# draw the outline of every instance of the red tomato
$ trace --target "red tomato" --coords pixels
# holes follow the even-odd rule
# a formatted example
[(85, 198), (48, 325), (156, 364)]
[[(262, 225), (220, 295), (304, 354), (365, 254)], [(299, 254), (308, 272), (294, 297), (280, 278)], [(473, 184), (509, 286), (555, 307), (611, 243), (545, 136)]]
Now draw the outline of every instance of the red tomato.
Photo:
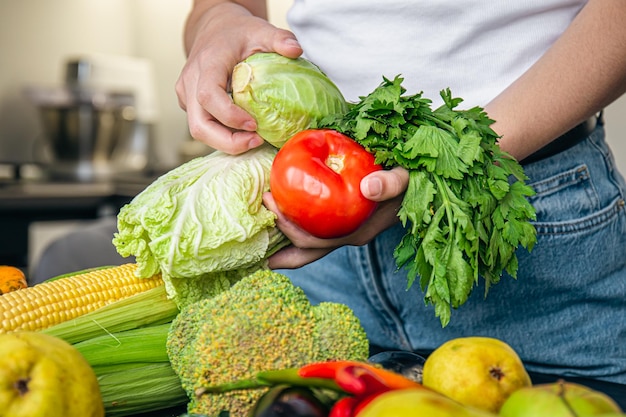
[(289, 139), (278, 152), (273, 162), (270, 177), (270, 189), (279, 210), (291, 221), (314, 236), (322, 238), (336, 238), (352, 233), (374, 212), (377, 204), (363, 196), (360, 190), (360, 182), (363, 176), (383, 168), (375, 163), (374, 156), (349, 137), (333, 130), (323, 129), (314, 129), (300, 132)]

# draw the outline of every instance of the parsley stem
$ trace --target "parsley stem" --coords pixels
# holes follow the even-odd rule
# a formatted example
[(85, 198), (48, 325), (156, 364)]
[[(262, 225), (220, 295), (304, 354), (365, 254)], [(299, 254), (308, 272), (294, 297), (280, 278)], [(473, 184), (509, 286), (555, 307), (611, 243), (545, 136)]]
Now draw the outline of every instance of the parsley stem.
[(454, 242), (455, 234), (454, 219), (451, 207), (453, 203), (450, 198), (450, 190), (441, 177), (437, 175), (433, 175), (434, 180), (437, 186), (438, 193), (440, 196), (442, 201), (441, 205), (444, 207), (448, 223), (449, 237), (449, 241)]
[(456, 137), (456, 132), (452, 126), (450, 124), (431, 114), (424, 114), (423, 116), (425, 120), (428, 120), (433, 122), (439, 127), (451, 133)]

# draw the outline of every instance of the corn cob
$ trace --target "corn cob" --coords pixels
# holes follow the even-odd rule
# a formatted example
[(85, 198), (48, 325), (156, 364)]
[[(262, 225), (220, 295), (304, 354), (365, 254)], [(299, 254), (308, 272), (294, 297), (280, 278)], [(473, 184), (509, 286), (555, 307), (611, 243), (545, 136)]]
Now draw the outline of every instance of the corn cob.
[(158, 286), (163, 286), (163, 282), (160, 276), (145, 279), (137, 278), (134, 273), (137, 265), (131, 263), (125, 265), (101, 269), (48, 281), (43, 283), (6, 294), (0, 297), (0, 333), (22, 330), (38, 331), (59, 323), (70, 320), (120, 300)]
[(164, 284), (112, 303), (106, 306), (73, 319), (57, 324), (41, 331), (73, 344), (107, 334), (165, 323), (170, 323), (179, 311), (177, 306), (173, 301), (168, 299)]
[(98, 379), (107, 417), (119, 417), (165, 409), (185, 404), (188, 400), (178, 377), (171, 368), (166, 349), (166, 340), (171, 322), (179, 311), (175, 303), (168, 298), (163, 284), (112, 303), (71, 320), (60, 323), (40, 331), (66, 340), (79, 350), (94, 370)]

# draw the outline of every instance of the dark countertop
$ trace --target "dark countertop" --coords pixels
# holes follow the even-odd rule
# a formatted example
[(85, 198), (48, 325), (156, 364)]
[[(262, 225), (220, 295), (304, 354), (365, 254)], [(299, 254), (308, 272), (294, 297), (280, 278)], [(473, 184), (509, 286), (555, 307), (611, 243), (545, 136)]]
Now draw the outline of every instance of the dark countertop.
[(161, 173), (137, 174), (120, 175), (109, 180), (89, 182), (55, 181), (46, 179), (12, 179), (0, 181), (0, 226), (4, 232), (0, 242), (0, 264), (7, 264), (27, 268), (29, 227), (31, 223), (39, 221), (72, 220), (82, 220), (95, 219), (105, 214), (114, 214), (153, 181)]

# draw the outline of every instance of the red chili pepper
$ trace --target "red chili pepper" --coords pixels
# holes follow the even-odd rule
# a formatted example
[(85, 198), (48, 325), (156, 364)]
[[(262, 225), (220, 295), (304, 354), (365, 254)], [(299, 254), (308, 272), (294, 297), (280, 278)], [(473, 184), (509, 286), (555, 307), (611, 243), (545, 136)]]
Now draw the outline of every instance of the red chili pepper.
[(358, 417), (358, 416), (362, 409), (378, 396), (382, 394), (382, 392), (376, 394), (365, 397), (359, 400), (355, 407), (353, 408), (353, 412), (352, 417)]
[(308, 364), (300, 367), (298, 371), (298, 375), (302, 377), (311, 377), (331, 379), (335, 379), (335, 377), (337, 370), (344, 367), (349, 365), (360, 364), (360, 362), (352, 361), (329, 360), (331, 361), (317, 362)]
[(328, 417), (355, 417), (364, 405), (380, 394), (394, 389), (413, 388), (424, 388), (421, 384), (396, 373), (367, 363), (354, 361), (328, 361), (305, 365), (299, 369), (298, 375), (305, 378), (309, 377), (329, 379), (333, 379), (339, 387), (352, 396), (342, 398), (336, 402)]
[(361, 396), (373, 393), (382, 390), (409, 388), (417, 388), (422, 387), (422, 385), (399, 374), (364, 362), (352, 361), (328, 361), (304, 365), (299, 369), (298, 374), (302, 377), (313, 377), (330, 379), (334, 379), (340, 387), (348, 393)]
[(349, 365), (337, 370), (335, 380), (339, 386), (347, 392), (357, 396), (365, 396), (395, 389), (411, 388), (422, 387), (422, 385), (394, 372), (371, 366), (365, 366), (361, 365)]
[(353, 417), (355, 414), (355, 410), (359, 403), (359, 399), (355, 397), (343, 397), (334, 403), (327, 417)]

